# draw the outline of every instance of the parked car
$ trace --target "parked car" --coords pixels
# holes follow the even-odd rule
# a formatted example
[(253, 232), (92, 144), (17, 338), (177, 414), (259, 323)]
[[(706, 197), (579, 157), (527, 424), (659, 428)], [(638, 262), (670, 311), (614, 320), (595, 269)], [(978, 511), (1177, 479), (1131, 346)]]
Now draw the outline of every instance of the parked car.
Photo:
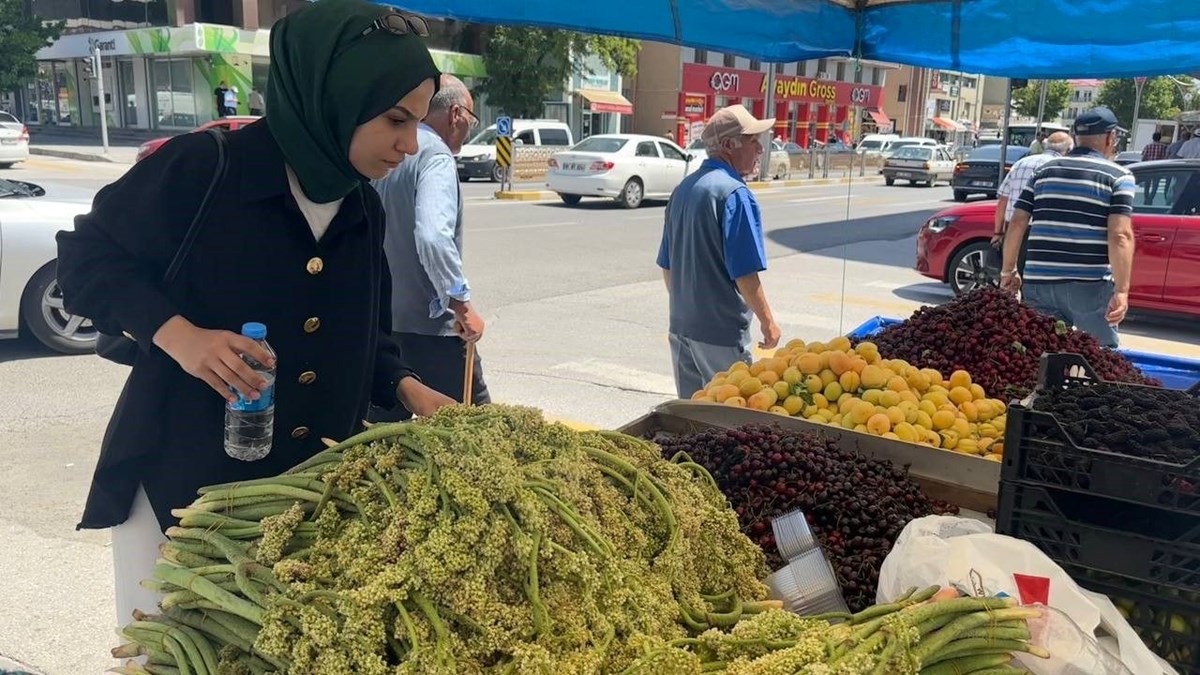
[(1117, 154), (1114, 160), (1117, 164), (1124, 166), (1139, 162), (1141, 161), (1142, 153), (1141, 151), (1124, 151)]
[[(768, 160), (770, 169), (769, 174), (773, 179), (782, 179), (790, 173), (792, 157), (794, 154), (807, 154), (807, 152), (794, 143), (783, 144), (776, 140), (771, 140)], [(691, 155), (697, 167), (707, 158), (707, 152), (703, 139), (695, 139), (688, 145), (687, 153)], [(799, 153), (788, 148), (793, 145)]]
[(848, 145), (839, 139), (835, 139), (827, 143), (823, 143), (819, 141), (812, 141), (812, 146), (816, 152), (827, 152), (830, 154), (846, 154), (855, 152), (855, 148)]
[[(486, 178), (494, 182), (500, 182), (503, 176), (503, 168), (498, 166), (495, 160), (496, 129), (494, 124), (482, 131), (464, 145), (456, 157), (459, 180), (466, 181), (475, 178)], [(567, 148), (575, 144), (574, 137), (569, 125), (557, 120), (547, 119), (528, 120), (515, 118), (512, 122), (513, 146), (553, 146)]]
[[(962, 202), (974, 194), (984, 194), (990, 199), (995, 199), (997, 195), (1001, 146), (986, 146), (972, 150), (963, 161), (955, 166), (952, 182), (954, 200)], [(1017, 146), (1009, 146), (1006, 150), (1004, 171), (1006, 176), (1016, 162), (1028, 154), (1029, 148)]]
[[(1136, 247), (1131, 280), (1130, 303), (1133, 308), (1200, 316), (1200, 160), (1171, 160), (1140, 163), (1132, 168), (1136, 181), (1133, 221)], [(918, 234), (915, 270), (926, 276), (947, 283), (956, 294), (985, 285), (998, 283), (994, 271), (984, 269), (984, 259), (994, 227), (995, 201), (981, 201), (953, 207), (937, 213), (923, 224)]]
[(9, 168), (15, 163), (27, 160), (29, 156), (29, 141), (30, 135), (27, 126), (10, 113), (0, 111), (0, 168)]
[(887, 185), (893, 185), (896, 180), (906, 180), (911, 184), (923, 183), (928, 187), (933, 187), (938, 181), (950, 181), (954, 173), (955, 162), (948, 152), (943, 148), (931, 145), (912, 145), (901, 148), (885, 161), (882, 171)]
[(73, 229), (74, 217), (89, 210), (89, 203), (82, 200), (70, 202), (47, 197), (43, 187), (28, 182), (0, 179), (0, 338), (14, 338), (26, 331), (45, 346), (62, 353), (77, 354), (93, 352), (97, 333), (89, 320), (67, 313), (63, 306), (62, 294), (56, 281), (57, 231)]
[(666, 199), (685, 176), (699, 166), (699, 160), (688, 154), (673, 142), (662, 137), (628, 134), (606, 134), (589, 137), (565, 152), (556, 153), (548, 160), (547, 188), (557, 193), (567, 205), (577, 205), (583, 197), (611, 198), (625, 208), (637, 208), (646, 199)]
[[(205, 131), (211, 128), (221, 128), (232, 131), (248, 125), (260, 119), (258, 116), (229, 116), (210, 121), (194, 129), (192, 133)], [(144, 159), (154, 153), (172, 137), (165, 137), (147, 141), (140, 146), (134, 163)]]

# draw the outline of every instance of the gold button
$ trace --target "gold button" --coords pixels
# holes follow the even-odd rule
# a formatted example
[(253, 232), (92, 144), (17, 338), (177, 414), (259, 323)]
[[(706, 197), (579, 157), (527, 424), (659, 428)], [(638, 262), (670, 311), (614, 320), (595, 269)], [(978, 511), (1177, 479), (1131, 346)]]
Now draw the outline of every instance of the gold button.
[(307, 333), (311, 333), (316, 332), (319, 328), (321, 323), (319, 317), (311, 317), (304, 322), (304, 331)]
[(311, 371), (306, 371), (301, 373), (298, 379), (299, 383), (303, 385), (311, 384), (316, 380), (317, 376), (315, 372)]
[(306, 267), (307, 272), (311, 275), (315, 275), (320, 274), (323, 270), (323, 260), (319, 257), (313, 257), (307, 262)]
[(291, 434), (292, 438), (297, 439), (302, 439), (307, 437), (309, 433), (309, 429), (303, 426), (299, 426), (292, 430)]

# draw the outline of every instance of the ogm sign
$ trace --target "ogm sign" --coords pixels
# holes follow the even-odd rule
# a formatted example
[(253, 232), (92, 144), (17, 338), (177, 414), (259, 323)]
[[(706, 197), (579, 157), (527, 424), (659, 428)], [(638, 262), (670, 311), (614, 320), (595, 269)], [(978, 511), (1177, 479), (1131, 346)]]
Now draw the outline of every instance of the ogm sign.
[(719, 93), (732, 92), (736, 92), (740, 87), (740, 83), (741, 79), (738, 73), (723, 71), (718, 71), (713, 73), (709, 81), (712, 91)]
[[(779, 75), (776, 79), (775, 99), (779, 102), (792, 101), (844, 106), (875, 107), (882, 105), (883, 87), (879, 86)], [(686, 94), (703, 94), (761, 99), (766, 97), (767, 78), (765, 72), (713, 67), (702, 64), (685, 64), (683, 69), (682, 88)]]

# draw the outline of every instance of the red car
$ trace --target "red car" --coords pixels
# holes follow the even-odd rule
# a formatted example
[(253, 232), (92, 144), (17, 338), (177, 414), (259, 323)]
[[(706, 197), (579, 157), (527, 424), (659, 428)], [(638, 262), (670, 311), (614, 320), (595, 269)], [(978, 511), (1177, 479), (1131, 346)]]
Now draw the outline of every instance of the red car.
[[(1134, 164), (1129, 167), (1135, 175), (1134, 226), (1136, 246), (1129, 303), (1134, 308), (1200, 316), (1200, 160), (1166, 160)], [(916, 270), (925, 276), (948, 283), (956, 294), (987, 284), (995, 284), (997, 271), (985, 270), (984, 259), (994, 227), (995, 201), (983, 201), (953, 207), (937, 213), (922, 226), (918, 235)]]
[[(212, 128), (223, 128), (230, 131), (239, 129), (260, 119), (258, 116), (230, 116), (207, 122), (192, 131), (199, 132)], [(165, 137), (147, 141), (140, 146), (136, 157), (135, 162), (140, 161), (157, 151), (164, 144), (173, 137)]]

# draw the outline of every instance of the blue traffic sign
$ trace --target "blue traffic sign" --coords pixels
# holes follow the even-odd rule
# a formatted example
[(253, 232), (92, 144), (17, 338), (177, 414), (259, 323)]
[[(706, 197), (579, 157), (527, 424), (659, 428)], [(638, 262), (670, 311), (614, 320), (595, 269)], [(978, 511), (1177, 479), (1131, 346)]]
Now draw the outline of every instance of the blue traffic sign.
[(511, 137), (512, 133), (512, 118), (507, 116), (502, 116), (497, 118), (496, 127), (497, 136), (502, 137)]

